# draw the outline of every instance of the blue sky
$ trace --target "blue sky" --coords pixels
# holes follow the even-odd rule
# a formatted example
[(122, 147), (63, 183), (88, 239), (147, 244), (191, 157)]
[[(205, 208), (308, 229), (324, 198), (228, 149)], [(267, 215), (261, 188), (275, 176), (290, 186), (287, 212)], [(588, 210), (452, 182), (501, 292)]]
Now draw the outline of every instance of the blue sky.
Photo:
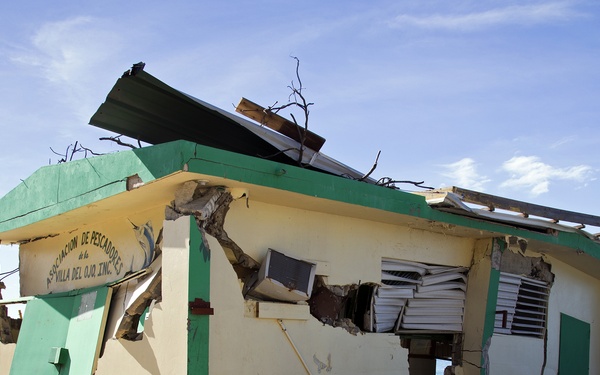
[[(369, 171), (380, 149), (379, 165), (372, 176), (425, 182), (427, 186), (440, 187), (453, 185), (548, 206), (600, 215), (600, 206), (594, 196), (600, 189), (600, 68), (600, 3), (593, 1), (372, 1), (319, 2), (313, 1), (286, 3), (273, 1), (229, 2), (186, 1), (129, 3), (110, 1), (97, 2), (43, 1), (1, 2), (0, 9), (0, 127), (2, 131), (0, 158), (0, 197), (42, 166), (56, 163), (60, 158), (50, 150), (62, 151), (76, 141), (97, 152), (112, 152), (122, 148), (97, 139), (111, 133), (86, 125), (118, 77), (135, 62), (146, 62), (146, 71), (173, 87), (229, 111), (242, 96), (265, 106), (287, 102), (290, 82), (295, 78), (295, 55), (301, 60), (300, 71), (306, 97), (313, 103), (308, 128), (328, 139), (321, 151), (361, 171)], [(0, 260), (3, 272), (16, 266), (16, 249), (1, 247)], [(398, 186), (413, 191), (411, 184)]]

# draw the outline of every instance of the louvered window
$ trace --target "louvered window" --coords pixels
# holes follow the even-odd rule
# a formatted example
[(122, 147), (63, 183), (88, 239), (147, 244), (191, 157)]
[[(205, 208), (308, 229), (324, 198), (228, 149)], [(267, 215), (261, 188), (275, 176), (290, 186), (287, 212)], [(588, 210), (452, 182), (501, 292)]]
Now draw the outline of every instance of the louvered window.
[(547, 311), (549, 292), (549, 286), (546, 282), (517, 275), (501, 272), (499, 286), (496, 311), (495, 328), (494, 333), (522, 335), (537, 337), (542, 338), (545, 332)]
[(462, 332), (463, 314), (466, 291), (466, 274), (467, 268), (432, 265), (387, 258), (382, 258), (382, 285), (375, 288), (368, 317), (370, 329), (375, 332), (414, 330), (442, 332)]

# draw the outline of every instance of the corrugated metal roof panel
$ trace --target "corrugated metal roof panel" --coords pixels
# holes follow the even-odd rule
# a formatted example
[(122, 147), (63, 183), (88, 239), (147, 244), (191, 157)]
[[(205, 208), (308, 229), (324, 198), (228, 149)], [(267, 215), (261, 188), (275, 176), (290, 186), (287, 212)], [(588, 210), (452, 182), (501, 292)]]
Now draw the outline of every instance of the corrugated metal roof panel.
[[(277, 154), (279, 150), (234, 121), (220, 113), (199, 103), (188, 96), (166, 85), (143, 70), (134, 75), (125, 75), (117, 81), (104, 102), (90, 120), (90, 124), (152, 144), (158, 144), (178, 140), (186, 140), (212, 147), (253, 156)], [(273, 159), (277, 161), (289, 161), (287, 157), (279, 155)]]
[[(307, 168), (359, 180), (365, 175), (323, 154), (305, 146), (301, 156), (301, 143), (265, 127), (234, 115), (177, 90), (169, 86), (142, 70), (143, 66), (137, 64), (117, 81), (104, 102), (90, 120), (89, 124), (151, 144), (165, 143), (175, 140), (185, 140), (212, 147), (292, 165), (302, 165)], [(366, 179), (367, 182), (374, 183), (374, 179)]]

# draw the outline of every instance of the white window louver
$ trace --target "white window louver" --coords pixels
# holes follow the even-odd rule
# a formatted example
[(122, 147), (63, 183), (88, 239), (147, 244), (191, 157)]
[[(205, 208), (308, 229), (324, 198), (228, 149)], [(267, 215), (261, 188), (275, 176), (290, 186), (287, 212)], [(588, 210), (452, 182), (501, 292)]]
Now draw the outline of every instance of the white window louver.
[(461, 267), (434, 266), (421, 263), (405, 261), (387, 258), (382, 258), (382, 285), (377, 288), (373, 294), (371, 314), (373, 332), (382, 332), (408, 330), (450, 331), (461, 332), (462, 328), (466, 287), (466, 268)]
[(526, 335), (540, 338), (544, 336), (546, 324), (547, 309), (549, 293), (549, 287), (546, 282), (508, 273), (501, 272), (499, 285), (496, 311), (495, 326), (494, 332), (504, 334)]

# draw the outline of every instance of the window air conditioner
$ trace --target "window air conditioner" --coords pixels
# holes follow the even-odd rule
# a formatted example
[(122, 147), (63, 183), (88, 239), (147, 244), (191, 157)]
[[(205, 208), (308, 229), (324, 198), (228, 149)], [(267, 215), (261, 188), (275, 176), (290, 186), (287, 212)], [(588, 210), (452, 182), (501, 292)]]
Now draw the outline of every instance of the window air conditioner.
[(247, 282), (248, 295), (258, 298), (268, 300), (295, 302), (309, 300), (312, 291), (316, 269), (315, 264), (286, 255), (273, 249), (269, 249), (258, 273)]

